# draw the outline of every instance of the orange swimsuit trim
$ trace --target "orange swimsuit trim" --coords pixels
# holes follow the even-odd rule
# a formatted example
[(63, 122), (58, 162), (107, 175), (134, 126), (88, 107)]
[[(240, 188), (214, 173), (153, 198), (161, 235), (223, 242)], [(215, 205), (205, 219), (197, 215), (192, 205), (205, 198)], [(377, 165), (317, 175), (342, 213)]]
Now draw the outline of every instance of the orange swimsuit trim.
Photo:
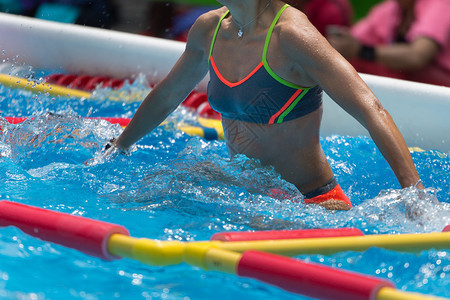
[(310, 198), (305, 198), (304, 197), (303, 202), (307, 204), (312, 203), (317, 204), (330, 200), (337, 200), (342, 201), (351, 207), (353, 207), (350, 200), (345, 194), (339, 184), (337, 184), (333, 189), (323, 194)]

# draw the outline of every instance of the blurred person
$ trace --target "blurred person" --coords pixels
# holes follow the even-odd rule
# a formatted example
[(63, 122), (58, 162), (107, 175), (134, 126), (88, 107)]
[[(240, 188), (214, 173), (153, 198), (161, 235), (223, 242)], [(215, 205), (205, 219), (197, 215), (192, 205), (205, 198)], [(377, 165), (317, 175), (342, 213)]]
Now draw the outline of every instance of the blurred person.
[(210, 11), (200, 16), (190, 30), (184, 52), (167, 76), (156, 85), (144, 99), (129, 124), (117, 139), (112, 139), (105, 147), (104, 157), (127, 150), (140, 139), (160, 124), (191, 92), (209, 71), (208, 99), (212, 107), (221, 114), (226, 143), (231, 157), (240, 154), (259, 160), (261, 164), (273, 166), (283, 179), (295, 185), (304, 196), (304, 203), (318, 204), (328, 209), (349, 210), (352, 204), (337, 182), (320, 143), (320, 126), (323, 108), (322, 101), (323, 90), (338, 104), (362, 124), (368, 131), (395, 174), (401, 187), (423, 187), (407, 146), (400, 132), (389, 114), (355, 70), (327, 41), (310, 22), (304, 13), (279, 0), (219, 0), (224, 7)]
[(450, 18), (448, 14), (450, 10), (450, 0), (387, 0), (374, 6), (367, 16), (354, 25), (351, 29), (340, 27), (331, 27), (328, 36), (330, 42), (344, 57), (348, 59), (359, 72), (445, 86), (450, 86)]
[(352, 20), (353, 12), (352, 7), (348, 0), (288, 0), (286, 2), (299, 9), (306, 14), (311, 23), (317, 28), (322, 35), (327, 36), (326, 29), (329, 25), (349, 26), (352, 24)]

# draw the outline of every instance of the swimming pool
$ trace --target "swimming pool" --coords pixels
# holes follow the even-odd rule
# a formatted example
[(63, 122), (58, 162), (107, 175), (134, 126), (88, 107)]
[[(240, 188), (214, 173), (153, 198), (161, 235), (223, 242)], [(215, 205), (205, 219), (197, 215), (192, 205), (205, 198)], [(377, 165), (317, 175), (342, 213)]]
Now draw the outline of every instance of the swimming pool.
[[(108, 161), (97, 160), (86, 166), (84, 162), (96, 156), (104, 143), (122, 130), (119, 126), (83, 117), (131, 117), (139, 104), (108, 101), (100, 97), (87, 100), (55, 98), (0, 86), (0, 112), (5, 116), (34, 116), (24, 123), (11, 126), (1, 119), (3, 132), (0, 136), (0, 198), (122, 225), (129, 229), (131, 236), (165, 240), (194, 241), (207, 240), (216, 232), (250, 230), (357, 227), (366, 234), (393, 233), (420, 233), (440, 231), (450, 223), (450, 159), (448, 154), (436, 151), (416, 152), (412, 154), (424, 184), (435, 189), (422, 196), (414, 189), (399, 190), (397, 180), (371, 140), (365, 137), (331, 136), (322, 138), (321, 142), (337, 178), (355, 206), (350, 212), (331, 212), (318, 207), (272, 198), (266, 194), (270, 187), (281, 188), (294, 197), (302, 197), (293, 186), (283, 181), (273, 170), (243, 156), (230, 160), (223, 141), (209, 141), (187, 135), (175, 128), (178, 121), (195, 122), (196, 115), (180, 108), (171, 116), (168, 124), (158, 128), (139, 142), (130, 157), (120, 156)], [(110, 262), (88, 256), (77, 251), (29, 237), (15, 227), (0, 228), (0, 298), (7, 299), (242, 299), (270, 298), (275, 299), (307, 299), (254, 280), (215, 272), (208, 272), (184, 264), (165, 267), (151, 267), (126, 259)], [(450, 252), (430, 250), (412, 254), (372, 248), (364, 252), (348, 252), (332, 255), (298, 256), (303, 259), (392, 280), (398, 289), (440, 296), (449, 297)]]

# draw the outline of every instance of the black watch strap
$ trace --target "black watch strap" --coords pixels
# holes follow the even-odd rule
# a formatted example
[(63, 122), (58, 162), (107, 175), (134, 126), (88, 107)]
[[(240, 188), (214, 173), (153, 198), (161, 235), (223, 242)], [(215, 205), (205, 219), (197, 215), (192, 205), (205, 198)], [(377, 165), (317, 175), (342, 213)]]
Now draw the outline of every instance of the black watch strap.
[(363, 44), (358, 54), (359, 57), (365, 60), (370, 61), (375, 61), (376, 58), (375, 47), (364, 45)]

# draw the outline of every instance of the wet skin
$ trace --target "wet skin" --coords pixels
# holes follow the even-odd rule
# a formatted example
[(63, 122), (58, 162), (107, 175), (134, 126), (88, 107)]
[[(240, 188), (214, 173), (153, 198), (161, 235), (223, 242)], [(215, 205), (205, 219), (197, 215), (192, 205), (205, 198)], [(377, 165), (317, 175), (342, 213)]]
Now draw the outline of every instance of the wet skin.
[[(294, 8), (290, 7), (284, 11), (274, 29), (268, 49), (267, 60), (270, 67), (278, 76), (298, 86), (311, 87), (318, 85), (340, 106), (361, 123), (369, 132), (383, 155), (391, 166), (402, 188), (416, 184), (419, 178), (405, 142), (389, 114), (353, 68), (327, 41), (312, 25), (303, 13)], [(224, 19), (218, 32), (212, 55), (217, 67), (224, 78), (230, 82), (237, 82), (248, 76), (261, 61), (264, 43), (269, 27), (279, 10), (285, 3), (277, 0), (273, 0), (266, 10), (253, 23), (246, 27), (242, 39), (237, 36), (239, 28), (232, 18), (236, 18), (239, 24), (247, 24), (249, 16), (255, 16), (267, 5), (266, 1), (250, 0), (244, 1), (220, 1), (228, 6), (204, 14), (196, 21), (189, 34), (185, 51), (169, 73), (146, 97), (128, 126), (116, 142), (116, 146), (122, 149), (128, 148), (163, 121), (183, 100), (209, 71), (209, 54), (214, 33), (221, 16), (229, 9), (231, 13)], [(222, 120), (231, 156), (240, 153), (252, 158), (260, 159), (263, 164), (273, 165), (285, 180), (293, 183), (303, 193), (319, 188), (329, 181), (333, 175), (319, 142), (319, 134), (322, 108), (301, 118), (274, 125), (264, 125), (226, 119)], [(348, 209), (347, 204), (336, 206), (333, 199), (328, 203), (322, 203), (325, 207), (335, 209)]]

